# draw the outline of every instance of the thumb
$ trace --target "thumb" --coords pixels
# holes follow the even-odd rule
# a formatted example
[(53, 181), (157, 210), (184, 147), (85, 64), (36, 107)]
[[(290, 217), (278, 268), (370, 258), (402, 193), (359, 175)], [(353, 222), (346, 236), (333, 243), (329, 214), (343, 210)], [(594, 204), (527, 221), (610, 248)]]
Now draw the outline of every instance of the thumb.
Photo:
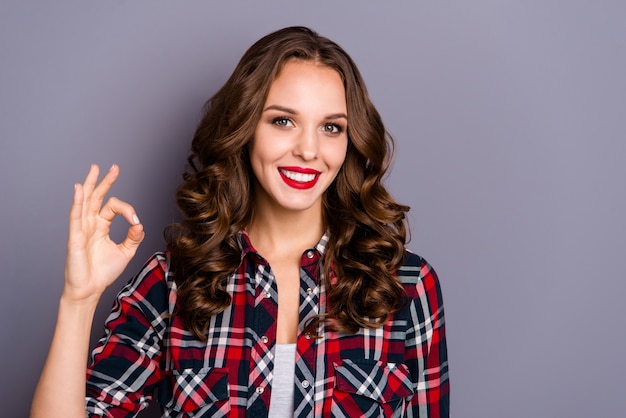
[(120, 245), (130, 256), (134, 255), (145, 236), (142, 224), (136, 224), (129, 227), (126, 237)]

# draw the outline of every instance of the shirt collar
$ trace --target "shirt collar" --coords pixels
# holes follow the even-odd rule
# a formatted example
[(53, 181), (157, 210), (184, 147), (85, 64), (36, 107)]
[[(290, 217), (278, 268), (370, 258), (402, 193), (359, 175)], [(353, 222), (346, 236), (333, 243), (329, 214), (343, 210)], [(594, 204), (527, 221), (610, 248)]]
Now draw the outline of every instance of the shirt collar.
[(243, 230), (237, 234), (237, 239), (239, 246), (241, 250), (241, 254), (242, 260), (250, 253), (257, 253), (256, 249), (253, 246), (248, 235), (247, 231)]
[[(246, 230), (243, 230), (238, 233), (237, 238), (239, 246), (242, 252), (241, 255), (242, 260), (249, 254), (255, 254), (259, 256), (261, 255), (258, 252), (253, 246), (251, 242), (248, 234)], [(329, 239), (329, 235), (328, 231), (326, 231), (315, 246), (311, 249), (318, 251), (320, 258), (324, 255)]]

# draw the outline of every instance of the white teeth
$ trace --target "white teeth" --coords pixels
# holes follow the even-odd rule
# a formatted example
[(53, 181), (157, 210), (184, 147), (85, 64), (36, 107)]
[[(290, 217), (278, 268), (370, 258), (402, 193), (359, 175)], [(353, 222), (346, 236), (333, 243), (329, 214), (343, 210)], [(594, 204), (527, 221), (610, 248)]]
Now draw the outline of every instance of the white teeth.
[(288, 178), (295, 181), (300, 182), (309, 182), (314, 180), (315, 178), (315, 174), (311, 174), (299, 173), (285, 170), (281, 170), (282, 173)]

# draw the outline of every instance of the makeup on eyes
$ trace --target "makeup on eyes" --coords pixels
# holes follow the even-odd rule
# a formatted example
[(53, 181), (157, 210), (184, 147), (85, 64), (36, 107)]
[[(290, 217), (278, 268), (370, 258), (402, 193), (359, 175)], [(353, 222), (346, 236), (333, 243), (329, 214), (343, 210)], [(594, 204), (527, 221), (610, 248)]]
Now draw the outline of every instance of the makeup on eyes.
[[(344, 133), (345, 129), (344, 125), (336, 122), (332, 122), (330, 117), (329, 120), (325, 121), (321, 126), (321, 130), (325, 133), (330, 134), (339, 134)], [(288, 116), (272, 116), (268, 122), (272, 124), (282, 128), (286, 128), (295, 124), (292, 118)], [(329, 126), (331, 130), (326, 129)]]

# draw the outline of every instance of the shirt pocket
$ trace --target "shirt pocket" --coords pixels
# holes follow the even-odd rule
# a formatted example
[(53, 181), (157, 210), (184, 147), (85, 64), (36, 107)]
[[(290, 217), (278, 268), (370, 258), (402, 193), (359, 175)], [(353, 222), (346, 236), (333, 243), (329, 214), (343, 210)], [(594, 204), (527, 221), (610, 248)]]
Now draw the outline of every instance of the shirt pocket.
[(192, 368), (170, 371), (160, 386), (158, 392), (159, 403), (167, 410), (174, 412), (167, 416), (184, 417), (216, 417), (227, 416), (230, 411), (229, 402), (228, 369), (224, 368)]
[(366, 359), (353, 360), (345, 359), (335, 364), (335, 384), (333, 394), (333, 416), (349, 415), (367, 417), (382, 417), (403, 416), (403, 412), (415, 392), (414, 385), (411, 379), (408, 367), (403, 364), (386, 363), (374, 360)]

